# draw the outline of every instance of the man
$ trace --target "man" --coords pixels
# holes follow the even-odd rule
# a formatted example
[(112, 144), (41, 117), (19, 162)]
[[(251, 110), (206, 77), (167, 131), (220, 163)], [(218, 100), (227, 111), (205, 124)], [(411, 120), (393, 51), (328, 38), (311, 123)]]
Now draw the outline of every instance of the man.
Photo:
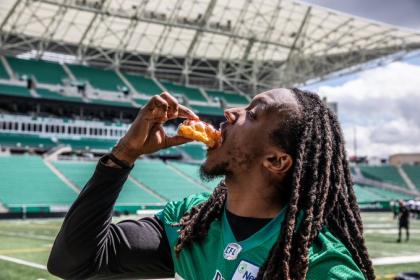
[(168, 120), (180, 117), (194, 119), (198, 118), (190, 110), (181, 105), (168, 93), (153, 97), (140, 112), (127, 133), (109, 155), (101, 159), (94, 174), (69, 211), (52, 249), (48, 264), (49, 272), (65, 278), (110, 277), (122, 278), (139, 277), (174, 277), (181, 279), (375, 279), (374, 272), (364, 243), (361, 218), (354, 193), (341, 130), (336, 117), (317, 95), (295, 89), (274, 89), (255, 96), (248, 106), (225, 110), (226, 122), (222, 123), (222, 145), (208, 151), (206, 160), (201, 167), (202, 178), (211, 179), (221, 176), (226, 177), (212, 193), (193, 195), (181, 201), (168, 203), (165, 209), (152, 218), (111, 223), (113, 205), (137, 157), (171, 146), (190, 141), (181, 137), (167, 137), (161, 125)]
[(404, 201), (400, 200), (399, 203), (399, 209), (398, 220), (399, 226), (398, 237), (397, 242), (400, 243), (401, 241), (401, 234), (402, 228), (405, 228), (406, 232), (406, 237), (405, 241), (407, 242), (409, 239), (409, 216), (410, 212), (406, 205), (405, 205)]

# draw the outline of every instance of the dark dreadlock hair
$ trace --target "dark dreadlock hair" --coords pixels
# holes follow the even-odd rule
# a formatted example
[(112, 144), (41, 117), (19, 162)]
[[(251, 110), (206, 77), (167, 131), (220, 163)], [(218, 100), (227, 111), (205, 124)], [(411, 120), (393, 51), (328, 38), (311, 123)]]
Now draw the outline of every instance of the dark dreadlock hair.
[[(364, 240), (362, 223), (358, 206), (353, 188), (353, 184), (345, 151), (343, 135), (336, 116), (320, 98), (317, 94), (293, 88), (293, 92), (300, 105), (301, 114), (286, 114), (286, 120), (271, 135), (272, 142), (284, 149), (294, 158), (294, 165), (286, 180), (289, 184), (288, 203), (286, 215), (278, 240), (272, 248), (266, 261), (259, 271), (258, 279), (305, 279), (308, 268), (309, 260), (308, 252), (311, 244), (316, 238), (323, 225), (327, 227), (335, 237), (342, 241), (367, 279), (376, 279)], [(192, 243), (203, 240), (207, 234), (210, 225), (213, 220), (221, 217), (227, 194), (227, 190), (222, 181), (207, 201), (194, 207), (180, 219), (182, 220), (173, 226), (181, 226), (175, 250), (177, 255)], [(302, 210), (304, 214), (299, 226), (297, 226), (297, 216)]]

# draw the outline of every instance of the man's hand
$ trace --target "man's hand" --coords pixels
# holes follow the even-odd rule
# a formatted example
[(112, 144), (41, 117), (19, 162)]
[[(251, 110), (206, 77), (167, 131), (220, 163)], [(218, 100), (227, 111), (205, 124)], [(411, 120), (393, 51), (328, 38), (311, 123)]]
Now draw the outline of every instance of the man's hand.
[(119, 142), (112, 152), (119, 160), (123, 161), (128, 165), (132, 165), (137, 158), (143, 154), (148, 154), (169, 147), (183, 144), (192, 141), (192, 140), (179, 136), (168, 137), (163, 128), (163, 124), (170, 119), (183, 118), (198, 120), (198, 116), (189, 109), (178, 103), (176, 99), (165, 91), (163, 94), (153, 96), (150, 100), (140, 111), (125, 136), (121, 138)]

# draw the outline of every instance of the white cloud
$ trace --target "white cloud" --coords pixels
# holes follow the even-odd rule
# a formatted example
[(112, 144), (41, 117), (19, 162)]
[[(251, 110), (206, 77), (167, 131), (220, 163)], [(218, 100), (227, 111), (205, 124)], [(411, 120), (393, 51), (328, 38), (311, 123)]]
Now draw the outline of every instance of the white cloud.
[(358, 155), (386, 157), (393, 153), (408, 152), (420, 152), (420, 66), (400, 62), (396, 62), (386, 66), (363, 72), (354, 79), (339, 86), (321, 86), (318, 91), (321, 96), (325, 96), (329, 101), (338, 103), (338, 115), (343, 128), (344, 134), (347, 144), (347, 149), (350, 155), (354, 154), (353, 143), (355, 127), (357, 132)]

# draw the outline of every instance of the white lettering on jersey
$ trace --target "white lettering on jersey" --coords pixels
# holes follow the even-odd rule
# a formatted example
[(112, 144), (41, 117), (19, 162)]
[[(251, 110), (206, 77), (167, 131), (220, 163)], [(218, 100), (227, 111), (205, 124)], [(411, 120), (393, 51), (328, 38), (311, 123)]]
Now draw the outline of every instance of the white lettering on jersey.
[(242, 248), (239, 244), (235, 243), (229, 243), (224, 250), (224, 258), (227, 260), (235, 260), (239, 254), (242, 249)]
[(239, 264), (232, 278), (232, 280), (255, 280), (257, 277), (259, 271), (259, 267), (253, 264), (246, 261), (242, 260)]
[(225, 280), (222, 275), (220, 271), (216, 270), (216, 272), (214, 276), (213, 280)]

